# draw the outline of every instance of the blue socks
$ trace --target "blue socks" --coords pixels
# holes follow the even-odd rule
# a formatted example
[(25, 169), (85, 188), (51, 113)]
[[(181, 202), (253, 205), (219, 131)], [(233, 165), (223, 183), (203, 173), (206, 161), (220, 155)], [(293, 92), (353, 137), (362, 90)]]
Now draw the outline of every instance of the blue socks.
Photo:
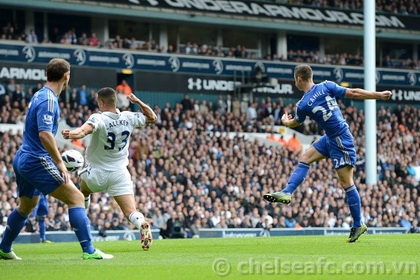
[(309, 169), (310, 165), (306, 163), (300, 161), (298, 165), (292, 174), (288, 182), (288, 183), (287, 187), (282, 191), (284, 192), (292, 194), (296, 189), (305, 179), (309, 171)]
[(79, 207), (75, 207), (69, 208), (69, 221), (78, 239), (84, 253), (85, 252), (91, 254), (95, 251), (95, 249), (92, 244), (92, 239), (89, 225), (89, 221), (87, 217), (85, 208), (81, 206)]
[(0, 244), (0, 249), (4, 252), (10, 252), (12, 249), (12, 243), (16, 238), (26, 223), (27, 217), (17, 211), (17, 209), (14, 209), (11, 213), (8, 219), (6, 230), (4, 232), (3, 238), (1, 243)]
[[(81, 245), (83, 252), (88, 252), (86, 253), (92, 254), (95, 250), (92, 244), (89, 223), (85, 210), (85, 208), (81, 206), (82, 207), (74, 207), (69, 209), (69, 220), (72, 227)], [(12, 244), (26, 223), (27, 217), (18, 212), (17, 209), (13, 210), (8, 219), (7, 226), (0, 244), (0, 249), (4, 252), (10, 252), (12, 249)], [(42, 230), (42, 223), (40, 223), (40, 234)], [(44, 223), (44, 230), (45, 228), (45, 221)]]
[(38, 217), (38, 221), (39, 229), (40, 239), (41, 241), (45, 241), (46, 239), (46, 230), (45, 219), (42, 215), (42, 217)]
[(353, 219), (353, 227), (357, 228), (361, 226), (362, 219), (361, 212), (361, 202), (359, 194), (355, 185), (348, 186), (350, 187), (345, 188), (347, 198), (347, 202)]

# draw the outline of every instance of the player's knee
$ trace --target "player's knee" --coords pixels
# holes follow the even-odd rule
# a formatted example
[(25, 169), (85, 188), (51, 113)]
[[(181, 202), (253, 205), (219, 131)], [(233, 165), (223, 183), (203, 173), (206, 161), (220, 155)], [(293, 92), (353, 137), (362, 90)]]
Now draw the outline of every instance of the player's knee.
[(300, 156), (299, 161), (299, 162), (303, 162), (304, 163), (309, 164), (311, 163), (311, 159), (309, 155), (306, 153), (304, 153)]
[(84, 206), (85, 201), (85, 197), (84, 196), (80, 191), (76, 190), (67, 195), (66, 198), (62, 200), (65, 203), (70, 207), (73, 206)]
[(35, 207), (25, 206), (27, 205), (22, 205), (22, 203), (18, 205), (17, 211), (23, 216), (29, 216), (32, 212)]
[(85, 200), (85, 196), (79, 191), (75, 192), (74, 191), (74, 195), (75, 205), (84, 205)]

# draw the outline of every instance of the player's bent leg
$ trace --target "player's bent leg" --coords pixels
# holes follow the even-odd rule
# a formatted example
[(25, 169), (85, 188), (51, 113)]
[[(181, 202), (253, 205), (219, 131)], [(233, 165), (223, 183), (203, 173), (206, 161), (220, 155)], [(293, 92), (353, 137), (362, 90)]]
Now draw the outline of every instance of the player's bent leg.
[(34, 196), (33, 198), (29, 198), (25, 196), (20, 196), (22, 197), (19, 197), (20, 202), (17, 208), (18, 212), (27, 216), (28, 216), (31, 214), (37, 205), (39, 201), (39, 196)]
[(83, 193), (85, 202), (85, 208), (88, 209), (90, 205), (90, 195), (92, 192), (87, 185), (87, 183), (82, 179), (80, 179), (81, 192)]
[(282, 191), (278, 192), (271, 193), (263, 195), (264, 199), (270, 202), (275, 202), (285, 204), (291, 204), (291, 198), (293, 193), (301, 183), (305, 180), (307, 175), (309, 171), (310, 165), (313, 162), (326, 158), (326, 156), (320, 153), (314, 146), (311, 146), (301, 155), (299, 164), (296, 167), (294, 171), (289, 179), (288, 184)]
[(67, 204), (69, 208), (71, 207), (80, 206), (84, 206), (84, 197), (82, 193), (77, 188), (74, 184), (74, 183), (70, 181), (66, 183), (64, 183), (58, 187), (52, 192), (51, 191), (50, 195), (60, 200), (66, 204)]
[(153, 241), (150, 224), (146, 221), (144, 215), (136, 210), (135, 205), (134, 195), (129, 194), (114, 196), (114, 198), (120, 207), (124, 214), (129, 220), (132, 223), (140, 230), (140, 235), (141, 245), (143, 250), (149, 250), (150, 247)]

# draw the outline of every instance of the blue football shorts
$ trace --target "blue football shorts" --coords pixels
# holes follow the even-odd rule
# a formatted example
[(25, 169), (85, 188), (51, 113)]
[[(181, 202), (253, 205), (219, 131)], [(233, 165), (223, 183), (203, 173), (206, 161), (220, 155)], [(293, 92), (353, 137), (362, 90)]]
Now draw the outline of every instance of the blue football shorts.
[(38, 156), (20, 151), (19, 149), (14, 158), (13, 166), (16, 176), (16, 182), (18, 186), (19, 197), (23, 196), (31, 198), (40, 194), (38, 193), (49, 194), (64, 183), (64, 181), (50, 156)]
[(356, 154), (353, 137), (350, 132), (351, 131), (347, 131), (340, 135), (330, 139), (327, 135), (323, 135), (320, 139), (313, 144), (314, 148), (323, 155), (327, 157), (332, 159), (333, 163), (335, 169), (339, 169), (347, 165), (354, 166), (356, 162)]

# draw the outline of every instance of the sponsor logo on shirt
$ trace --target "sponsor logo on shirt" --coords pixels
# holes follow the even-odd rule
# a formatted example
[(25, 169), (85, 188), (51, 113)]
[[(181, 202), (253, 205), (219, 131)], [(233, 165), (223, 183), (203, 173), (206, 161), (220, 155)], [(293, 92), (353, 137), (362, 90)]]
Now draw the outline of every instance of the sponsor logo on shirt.
[(46, 114), (44, 114), (43, 117), (43, 121), (44, 123), (49, 125), (53, 123), (53, 116)]

